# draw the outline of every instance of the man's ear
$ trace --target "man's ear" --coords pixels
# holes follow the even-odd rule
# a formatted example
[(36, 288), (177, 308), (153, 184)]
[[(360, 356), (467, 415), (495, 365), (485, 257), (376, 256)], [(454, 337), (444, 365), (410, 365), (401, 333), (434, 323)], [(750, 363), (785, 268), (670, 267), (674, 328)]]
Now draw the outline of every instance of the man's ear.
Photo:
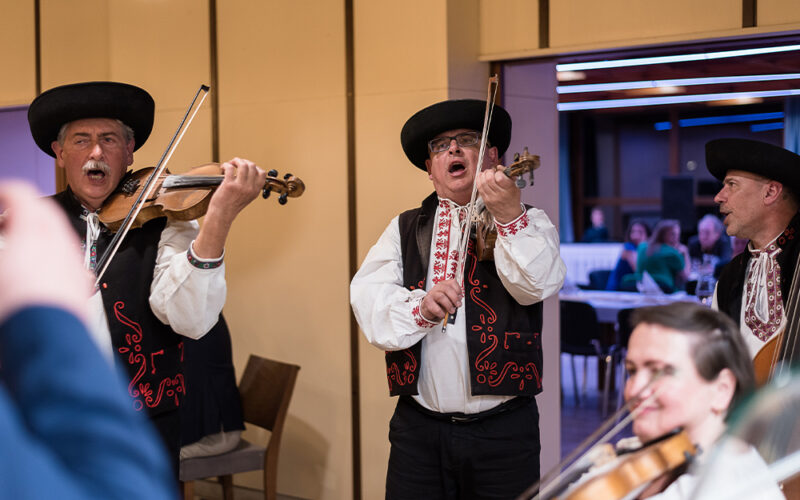
[(62, 156), (63, 150), (62, 146), (56, 141), (51, 142), (51, 148), (56, 156), (56, 165), (61, 168), (64, 168), (64, 164)]
[(128, 166), (132, 165), (133, 161), (133, 153), (135, 145), (135, 144), (134, 140), (132, 140), (127, 143), (126, 147), (127, 159), (126, 166)]
[(497, 148), (493, 146), (486, 149), (484, 161), (493, 167), (499, 164), (499, 156)]
[(770, 181), (765, 185), (764, 194), (764, 203), (767, 205), (771, 205), (778, 201), (781, 197), (783, 190), (783, 186), (780, 182), (774, 181)]
[(430, 179), (432, 179), (431, 172), (431, 159), (426, 159), (425, 162), (426, 170)]

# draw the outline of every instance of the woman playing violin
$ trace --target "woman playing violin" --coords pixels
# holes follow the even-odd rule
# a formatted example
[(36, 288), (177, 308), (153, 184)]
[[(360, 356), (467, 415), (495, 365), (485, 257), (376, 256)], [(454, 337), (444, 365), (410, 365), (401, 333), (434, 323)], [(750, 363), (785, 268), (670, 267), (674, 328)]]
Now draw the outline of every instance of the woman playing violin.
[[(634, 328), (629, 342), (625, 365), (629, 375), (624, 390), (626, 400), (634, 402), (633, 432), (640, 441), (646, 442), (679, 428), (683, 429), (699, 450), (696, 462), (664, 474), (652, 483), (640, 494), (639, 498), (656, 498), (660, 500), (690, 498), (697, 483), (696, 467), (703, 462), (726, 429), (726, 417), (733, 402), (754, 387), (754, 376), (749, 354), (736, 325), (725, 315), (692, 303), (675, 303), (665, 306), (642, 308), (635, 311), (631, 319)], [(721, 454), (718, 458), (725, 463), (713, 466), (714, 475), (703, 480), (728, 488), (767, 468), (754, 448), (742, 444), (736, 452)], [(759, 499), (784, 498), (779, 488), (775, 485), (759, 492)]]

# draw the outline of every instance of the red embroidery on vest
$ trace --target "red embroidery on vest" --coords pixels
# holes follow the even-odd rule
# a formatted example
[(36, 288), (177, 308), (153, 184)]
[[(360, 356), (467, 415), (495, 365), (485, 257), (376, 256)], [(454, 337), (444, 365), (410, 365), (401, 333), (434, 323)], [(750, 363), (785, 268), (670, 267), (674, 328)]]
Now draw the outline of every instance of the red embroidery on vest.
[[(113, 310), (116, 320), (134, 332), (125, 334), (126, 345), (117, 349), (120, 354), (128, 354), (127, 360), (130, 365), (139, 365), (136, 373), (132, 378), (128, 386), (128, 392), (134, 398), (133, 405), (135, 410), (140, 411), (145, 407), (152, 408), (157, 407), (161, 402), (164, 396), (174, 398), (175, 406), (179, 406), (179, 394), (185, 392), (183, 375), (179, 374), (172, 378), (168, 377), (161, 380), (155, 397), (149, 383), (143, 383), (139, 382), (147, 370), (147, 358), (141, 351), (142, 330), (141, 325), (127, 317), (121, 312), (125, 307), (124, 302), (119, 301), (114, 304)], [(153, 356), (165, 352), (161, 350), (151, 354), (152, 374), (156, 373), (156, 368), (152, 360)]]
[[(486, 287), (475, 276), (475, 272), (477, 260), (474, 250), (472, 240), (468, 248), (469, 265), (468, 282), (470, 286), (470, 297), (474, 303), (486, 312), (479, 314), (480, 324), (471, 326), (471, 331), (480, 335), (480, 343), (489, 345), (479, 353), (475, 361), (475, 366), (477, 373), (474, 380), (479, 384), (486, 384), (492, 387), (500, 386), (506, 378), (519, 381), (519, 391), (523, 392), (526, 382), (534, 382), (541, 389), (541, 377), (534, 363), (528, 362), (521, 366), (517, 362), (509, 361), (499, 368), (498, 363), (487, 359), (499, 347), (499, 337), (493, 333), (493, 326), (497, 319), (496, 312), (485, 302), (479, 298), (482, 289)], [(504, 332), (503, 350), (510, 350), (509, 337), (521, 338), (521, 334), (517, 332)]]
[(408, 358), (402, 363), (403, 367), (402, 371), (396, 362), (391, 363), (387, 368), (387, 376), (390, 392), (393, 388), (393, 382), (401, 386), (405, 386), (414, 382), (417, 368), (417, 361), (410, 349), (406, 349), (403, 354)]

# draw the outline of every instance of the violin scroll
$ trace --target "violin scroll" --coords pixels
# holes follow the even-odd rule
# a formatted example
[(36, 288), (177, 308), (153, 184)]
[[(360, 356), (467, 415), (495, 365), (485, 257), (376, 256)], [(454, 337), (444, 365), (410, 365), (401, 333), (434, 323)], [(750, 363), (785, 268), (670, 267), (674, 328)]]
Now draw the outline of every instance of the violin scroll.
[(522, 176), (525, 172), (529, 173), (530, 185), (534, 185), (534, 176), (533, 171), (540, 167), (540, 157), (529, 153), (527, 146), (524, 149), (522, 154), (518, 153), (515, 153), (514, 158), (514, 162), (509, 166), (505, 168), (504, 173), (511, 178), (516, 178), (516, 185), (521, 189), (525, 187), (525, 182)]
[(289, 173), (285, 174), (283, 179), (278, 179), (278, 172), (272, 168), (267, 174), (266, 180), (262, 192), (262, 198), (267, 199), (273, 191), (279, 194), (278, 202), (282, 205), (286, 204), (289, 197), (298, 197), (302, 195), (305, 189), (303, 181)]

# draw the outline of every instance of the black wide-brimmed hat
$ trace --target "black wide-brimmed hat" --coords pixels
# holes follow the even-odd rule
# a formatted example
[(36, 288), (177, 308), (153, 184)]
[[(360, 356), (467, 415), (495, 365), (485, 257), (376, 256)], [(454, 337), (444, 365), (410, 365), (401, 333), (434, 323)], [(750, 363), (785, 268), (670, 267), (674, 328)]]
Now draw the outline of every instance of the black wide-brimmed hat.
[[(401, 143), (404, 151), (409, 160), (418, 168), (426, 171), (425, 162), (429, 157), (428, 150), (428, 142), (442, 132), (459, 129), (482, 130), (486, 105), (485, 101), (471, 99), (442, 101), (420, 110), (407, 120), (401, 132)], [(499, 155), (503, 155), (509, 146), (511, 133), (511, 119), (507, 111), (497, 104), (494, 109), (488, 135), (488, 140), (491, 146), (497, 147)]]
[(706, 145), (706, 164), (709, 171), (713, 176), (722, 181), (729, 170), (739, 170), (754, 173), (763, 177), (780, 182), (796, 192), (800, 192), (800, 156), (788, 150), (772, 144), (754, 140), (735, 138), (723, 138), (710, 141)]
[(147, 91), (135, 86), (117, 82), (86, 82), (55, 87), (44, 92), (31, 103), (28, 112), (28, 120), (32, 135), (39, 148), (51, 156), (56, 157), (50, 144), (57, 139), (58, 132), (63, 125), (72, 121), (89, 118), (103, 118), (118, 119), (134, 130), (135, 150), (139, 148), (145, 143), (151, 132), (154, 118), (154, 101)]

